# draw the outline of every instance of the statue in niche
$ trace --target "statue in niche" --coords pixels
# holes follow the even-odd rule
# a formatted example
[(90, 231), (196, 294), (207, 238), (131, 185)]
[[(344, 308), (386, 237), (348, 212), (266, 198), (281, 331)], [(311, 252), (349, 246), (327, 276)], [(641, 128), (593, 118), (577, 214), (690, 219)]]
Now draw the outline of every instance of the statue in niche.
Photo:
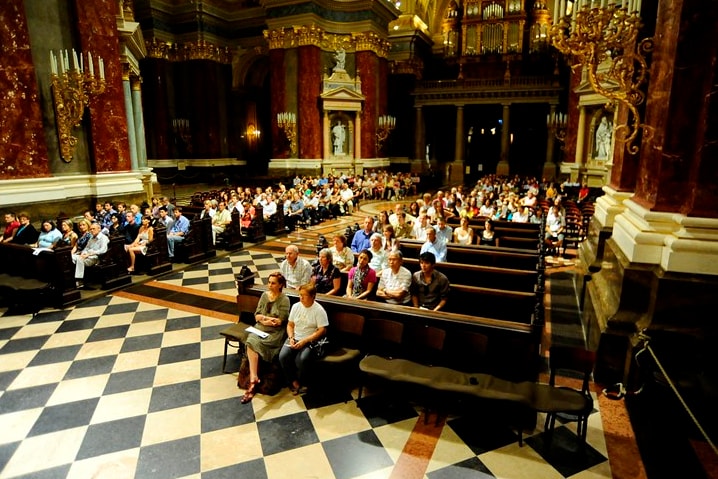
[(336, 62), (335, 68), (334, 66), (333, 71), (345, 71), (346, 53), (343, 48), (339, 48), (335, 52), (334, 58)]
[(342, 124), (341, 119), (332, 129), (334, 152), (334, 156), (344, 155), (344, 146), (346, 139), (346, 126)]
[(606, 116), (603, 116), (596, 130), (595, 139), (596, 159), (608, 159), (611, 152), (611, 147), (612, 125), (608, 120)]

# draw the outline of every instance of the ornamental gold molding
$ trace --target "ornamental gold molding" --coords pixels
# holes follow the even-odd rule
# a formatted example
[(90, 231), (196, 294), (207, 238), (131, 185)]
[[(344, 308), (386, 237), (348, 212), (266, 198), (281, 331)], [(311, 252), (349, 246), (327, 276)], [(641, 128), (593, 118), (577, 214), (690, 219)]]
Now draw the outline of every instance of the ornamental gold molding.
[(220, 47), (202, 39), (195, 42), (179, 43), (164, 42), (154, 38), (145, 42), (147, 47), (148, 57), (153, 58), (163, 59), (171, 61), (208, 60), (224, 64), (231, 64), (232, 55), (228, 47)]
[(303, 46), (316, 46), (326, 51), (336, 51), (342, 49), (348, 52), (371, 51), (380, 57), (387, 58), (392, 44), (374, 32), (354, 33), (346, 35), (328, 33), (318, 26), (312, 25), (310, 26), (295, 26), (264, 31), (264, 36), (269, 45), (269, 49), (288, 49)]
[(424, 67), (422, 59), (417, 58), (413, 58), (408, 60), (394, 61), (390, 63), (391, 74), (406, 74), (415, 76), (417, 80), (421, 80), (423, 72)]

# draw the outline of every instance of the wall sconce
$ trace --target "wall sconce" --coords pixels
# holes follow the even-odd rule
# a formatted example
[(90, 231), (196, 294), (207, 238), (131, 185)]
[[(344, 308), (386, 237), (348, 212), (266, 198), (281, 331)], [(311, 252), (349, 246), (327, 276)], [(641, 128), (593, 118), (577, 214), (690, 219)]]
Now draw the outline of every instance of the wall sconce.
[(98, 60), (99, 78), (95, 77), (94, 63), (91, 53), (87, 53), (87, 70), (84, 66), (84, 60), (82, 52), (78, 55), (76, 51), (72, 49), (72, 62), (68, 50), (59, 50), (58, 57), (50, 50), (51, 76), (51, 83), (61, 157), (66, 162), (70, 162), (73, 157), (73, 152), (78, 140), (72, 134), (72, 128), (80, 125), (86, 107), (89, 103), (90, 96), (100, 94), (105, 90), (104, 62), (101, 57), (96, 57)]
[(388, 115), (383, 115), (378, 117), (378, 125), (376, 135), (376, 146), (377, 152), (381, 151), (385, 142), (395, 127), (396, 122), (396, 118), (392, 116)]
[[(553, 45), (563, 54), (573, 57), (585, 70), (592, 89), (597, 93), (607, 98), (610, 103), (621, 102), (629, 111), (633, 120), (617, 126), (615, 131), (626, 130), (621, 141), (625, 143), (629, 152), (633, 154), (638, 153), (638, 147), (632, 144), (641, 128), (649, 135), (652, 131), (640, 122), (640, 117), (637, 107), (645, 100), (645, 95), (640, 89), (646, 78), (648, 66), (644, 55), (652, 50), (653, 42), (652, 38), (646, 38), (637, 43), (637, 37), (642, 24), (640, 14), (642, 0), (559, 0), (554, 0), (554, 19), (550, 34)], [(603, 69), (599, 68), (606, 60), (610, 60), (610, 67)], [(604, 85), (615, 85), (615, 88), (605, 88)]]
[(247, 127), (246, 134), (245, 132), (245, 137), (248, 142), (250, 146), (254, 146), (259, 140), (261, 135), (261, 131), (257, 129), (253, 123), (250, 123)]
[(277, 123), (279, 128), (283, 130), (290, 143), (290, 151), (292, 156), (295, 157), (297, 153), (297, 135), (296, 114), (288, 112), (277, 113)]
[(191, 132), (190, 123), (188, 119), (180, 118), (176, 118), (172, 120), (172, 125), (174, 133), (181, 142), (188, 154), (192, 152), (192, 139)]
[(558, 113), (554, 112), (547, 115), (547, 126), (550, 131), (552, 131), (556, 139), (562, 143), (564, 143), (566, 138), (567, 132), (567, 115), (564, 113)]

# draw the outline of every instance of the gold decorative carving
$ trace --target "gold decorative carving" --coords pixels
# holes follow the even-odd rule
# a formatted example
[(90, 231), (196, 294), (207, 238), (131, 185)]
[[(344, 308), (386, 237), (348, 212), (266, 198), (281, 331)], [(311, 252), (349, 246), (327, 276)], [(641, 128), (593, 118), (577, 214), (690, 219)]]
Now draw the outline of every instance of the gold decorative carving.
[[(639, 130), (643, 129), (647, 137), (652, 134), (652, 130), (640, 122), (638, 106), (644, 102), (645, 96), (641, 88), (646, 79), (648, 69), (645, 57), (653, 48), (653, 38), (647, 38), (637, 43), (638, 33), (642, 26), (640, 13), (614, 3), (603, 6), (593, 3), (577, 2), (578, 6), (574, 11), (557, 12), (561, 17), (555, 19), (550, 34), (553, 45), (562, 53), (571, 57), (585, 70), (592, 89), (609, 100), (609, 104), (621, 103), (629, 110), (631, 120), (615, 127), (616, 133), (623, 131), (623, 136), (616, 135), (617, 140), (623, 142), (630, 153), (636, 154), (639, 148), (632, 143), (637, 137)], [(604, 62), (609, 64), (608, 68), (603, 68)]]
[(94, 62), (90, 52), (87, 56), (87, 68), (85, 68), (83, 55), (80, 51), (79, 58), (76, 52), (72, 49), (72, 58), (67, 50), (59, 51), (59, 58), (52, 52), (50, 53), (51, 73), (51, 84), (55, 114), (61, 157), (66, 162), (71, 162), (78, 139), (72, 135), (72, 129), (80, 125), (85, 109), (89, 104), (90, 97), (104, 92), (106, 85), (104, 73), (104, 61), (99, 57), (94, 57), (98, 64), (99, 78), (95, 76)]
[(353, 33), (349, 35), (329, 34), (319, 27), (313, 26), (294, 26), (290, 28), (280, 28), (263, 32), (270, 49), (286, 49), (301, 46), (311, 45), (319, 47), (326, 51), (336, 51), (343, 48), (346, 52), (371, 51), (383, 58), (387, 58), (392, 44), (375, 33), (370, 32), (362, 33)]
[(179, 44), (168, 42), (163, 42), (154, 38), (145, 42), (147, 47), (148, 57), (163, 59), (171, 61), (208, 60), (224, 64), (231, 64), (231, 53), (228, 47), (223, 47), (215, 45), (202, 39), (195, 42), (190, 42)]

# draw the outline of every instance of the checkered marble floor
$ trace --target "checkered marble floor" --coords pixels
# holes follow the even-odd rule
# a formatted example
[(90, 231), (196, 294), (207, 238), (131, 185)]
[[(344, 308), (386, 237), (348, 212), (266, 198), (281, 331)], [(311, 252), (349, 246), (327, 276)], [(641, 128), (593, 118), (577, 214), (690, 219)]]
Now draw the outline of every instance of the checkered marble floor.
[[(549, 451), (544, 447), (543, 418), (539, 416), (536, 429), (519, 448), (516, 433), (496, 418), (491, 408), (434, 422), (434, 413), (425, 425), (421, 407), (377, 389), (357, 403), (357, 391), (345, 392), (311, 390), (305, 396), (293, 396), (286, 388), (274, 396), (258, 395), (250, 405), (240, 405), (235, 373), (222, 373), (223, 340), (218, 333), (233, 319), (234, 275), (245, 265), (265, 279), (276, 268), (283, 254), (256, 249), (240, 251), (113, 295), (96, 298), (64, 311), (44, 310), (34, 318), (29, 315), (0, 317), (0, 478), (319, 478), (323, 479), (374, 478), (611, 478), (611, 471), (599, 410), (590, 417), (587, 448), (578, 452), (574, 425), (559, 426)], [(226, 370), (237, 371), (238, 356), (232, 353)]]

